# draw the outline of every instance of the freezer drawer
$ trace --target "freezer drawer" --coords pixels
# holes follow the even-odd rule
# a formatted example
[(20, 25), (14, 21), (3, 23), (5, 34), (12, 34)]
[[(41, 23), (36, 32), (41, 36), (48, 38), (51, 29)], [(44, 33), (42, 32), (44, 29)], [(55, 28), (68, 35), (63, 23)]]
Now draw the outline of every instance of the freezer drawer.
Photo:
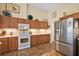
[(79, 37), (78, 39), (78, 57), (79, 55)]
[(73, 49), (72, 45), (65, 44), (58, 42), (56, 42), (56, 50), (60, 52), (65, 55), (70, 56), (74, 55), (73, 54)]

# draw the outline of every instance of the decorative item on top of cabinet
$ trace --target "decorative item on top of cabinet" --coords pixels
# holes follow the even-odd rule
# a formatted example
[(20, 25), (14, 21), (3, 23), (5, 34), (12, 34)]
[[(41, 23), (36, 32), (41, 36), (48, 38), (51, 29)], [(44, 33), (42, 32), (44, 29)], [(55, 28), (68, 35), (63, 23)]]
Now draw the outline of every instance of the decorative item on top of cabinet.
[(2, 12), (4, 16), (8, 16), (11, 17), (13, 15), (8, 11), (3, 10), (5, 11)]
[(10, 17), (10, 28), (18, 28), (17, 18), (13, 17)]
[(9, 28), (10, 17), (6, 16), (4, 16), (0, 15), (0, 28)]
[(31, 15), (29, 15), (27, 16), (29, 20), (32, 20), (33, 18), (33, 16)]
[(67, 16), (67, 12), (63, 12), (63, 16)]

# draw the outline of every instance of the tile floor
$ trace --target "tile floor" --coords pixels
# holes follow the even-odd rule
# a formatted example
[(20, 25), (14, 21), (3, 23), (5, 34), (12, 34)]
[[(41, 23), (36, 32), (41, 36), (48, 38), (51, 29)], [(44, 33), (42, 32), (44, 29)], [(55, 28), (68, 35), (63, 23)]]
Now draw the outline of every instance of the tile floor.
[(48, 43), (46, 44), (44, 44), (36, 46), (31, 48), (25, 49), (19, 51), (15, 51), (8, 53), (6, 53), (2, 56), (62, 56), (62, 54), (60, 54), (60, 53), (55, 51), (52, 45), (53, 44)]

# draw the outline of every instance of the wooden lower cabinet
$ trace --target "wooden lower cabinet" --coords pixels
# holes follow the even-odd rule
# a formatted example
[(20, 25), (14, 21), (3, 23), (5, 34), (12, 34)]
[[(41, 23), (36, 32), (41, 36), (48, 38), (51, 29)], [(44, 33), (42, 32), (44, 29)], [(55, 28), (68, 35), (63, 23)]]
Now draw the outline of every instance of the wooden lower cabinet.
[(11, 37), (13, 38), (8, 38), (8, 47), (9, 51), (17, 50), (18, 46), (18, 42), (17, 37)]
[(0, 45), (1, 49), (2, 54), (8, 52), (15, 50), (17, 50), (18, 46), (18, 41), (17, 37), (12, 37), (10, 38), (0, 38), (0, 42), (2, 42), (2, 43), (1, 47)]
[(50, 34), (45, 35), (47, 34), (43, 35), (32, 35), (31, 38), (31, 46), (34, 46), (46, 43), (49, 43), (50, 41)]
[(37, 45), (37, 37), (35, 36), (31, 36), (31, 46), (33, 46)]
[(0, 56), (2, 53), (1, 48), (2, 48), (0, 43)]
[(3, 54), (4, 53), (8, 51), (8, 43), (7, 38), (2, 38), (1, 37), (0, 42), (2, 42), (1, 50)]

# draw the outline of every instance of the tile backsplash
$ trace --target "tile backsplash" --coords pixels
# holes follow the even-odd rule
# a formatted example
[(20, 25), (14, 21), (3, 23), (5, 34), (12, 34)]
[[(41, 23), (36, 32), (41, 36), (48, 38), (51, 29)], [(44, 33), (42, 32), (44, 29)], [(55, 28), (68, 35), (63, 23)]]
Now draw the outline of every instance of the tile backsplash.
[[(50, 34), (50, 29), (29, 29), (29, 31), (31, 31), (33, 35), (44, 34)], [(14, 35), (18, 35), (18, 29), (10, 28), (3, 28), (5, 29), (0, 29), (0, 33), (2, 33), (2, 31), (6, 31), (6, 35), (10, 35), (11, 32), (13, 36)]]
[(0, 33), (2, 33), (2, 31), (6, 31), (6, 35), (10, 35), (11, 31), (12, 33), (12, 35), (18, 35), (18, 30), (13, 28), (3, 28), (5, 29), (0, 29)]
[(31, 33), (36, 35), (37, 34), (50, 34), (50, 29), (30, 29), (30, 31), (33, 32)]

